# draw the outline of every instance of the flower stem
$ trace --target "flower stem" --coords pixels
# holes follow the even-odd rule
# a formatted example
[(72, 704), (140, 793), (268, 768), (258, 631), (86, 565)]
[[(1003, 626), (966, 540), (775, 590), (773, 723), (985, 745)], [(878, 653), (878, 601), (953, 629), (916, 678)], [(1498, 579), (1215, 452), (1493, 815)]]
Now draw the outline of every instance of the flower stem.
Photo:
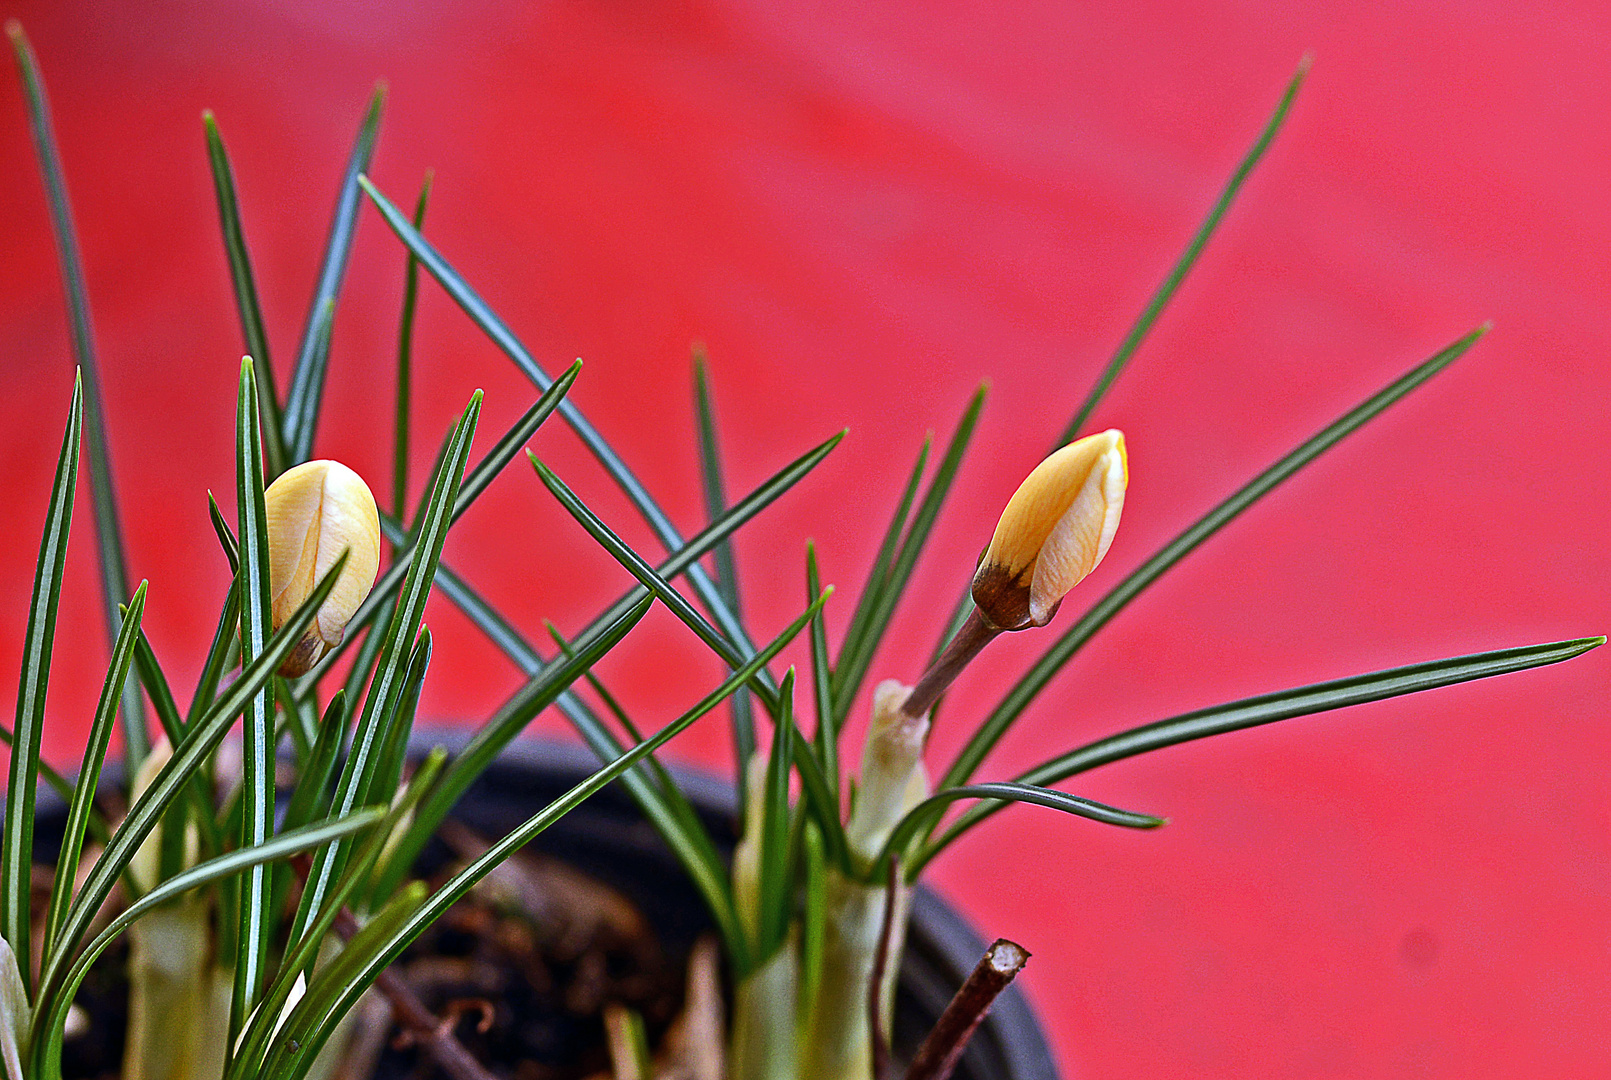
[(987, 1014), (996, 997), (1009, 985), (1031, 955), (1020, 946), (1006, 939), (998, 939), (990, 948), (953, 998), (916, 1054), (904, 1080), (948, 1080), (976, 1030)]
[(919, 680), (900, 708), (911, 717), (920, 717), (926, 714), (970, 661), (1002, 630), (988, 622), (975, 607), (937, 660)]

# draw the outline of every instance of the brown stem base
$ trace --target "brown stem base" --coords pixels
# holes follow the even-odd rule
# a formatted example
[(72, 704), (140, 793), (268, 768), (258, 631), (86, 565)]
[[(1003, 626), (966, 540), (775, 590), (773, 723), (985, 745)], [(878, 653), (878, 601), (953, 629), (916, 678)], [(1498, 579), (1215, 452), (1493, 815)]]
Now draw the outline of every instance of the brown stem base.
[(987, 1014), (996, 997), (1009, 985), (1031, 955), (1020, 946), (1006, 939), (998, 939), (990, 948), (953, 998), (918, 1051), (906, 1074), (905, 1080), (948, 1080), (976, 1030)]
[(988, 622), (975, 607), (935, 664), (919, 680), (901, 707), (902, 711), (915, 718), (925, 715), (970, 661), (1002, 630)]

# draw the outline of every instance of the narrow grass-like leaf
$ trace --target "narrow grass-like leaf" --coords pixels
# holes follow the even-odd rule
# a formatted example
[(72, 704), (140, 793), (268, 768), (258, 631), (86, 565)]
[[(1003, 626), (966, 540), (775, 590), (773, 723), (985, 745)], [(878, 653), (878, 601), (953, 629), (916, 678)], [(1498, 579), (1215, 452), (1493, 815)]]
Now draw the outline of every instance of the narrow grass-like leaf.
[[(394, 411), (393, 481), (393, 515), (402, 521), (406, 516), (410, 442), (413, 344), (414, 326), (418, 295), (419, 267), (417, 259), (411, 251), (406, 258), (401, 316), (399, 325), (398, 354)], [(427, 169), (413, 215), (413, 227), (422, 231), (433, 182), (433, 172)]]
[(923, 831), (932, 828), (950, 804), (959, 800), (987, 800), (995, 810), (1015, 802), (1046, 807), (1106, 824), (1136, 829), (1153, 829), (1168, 823), (1166, 818), (1125, 810), (1053, 789), (1020, 782), (993, 782), (963, 786), (942, 791), (913, 807), (901, 820), (889, 836), (875, 861), (871, 879), (876, 880), (887, 872), (888, 860), (897, 855)]
[(255, 694), (293, 650), (333, 588), (346, 560), (344, 554), (269, 642), (267, 647), (193, 724), (187, 738), (131, 807), (75, 895), (57, 942), (45, 960), (37, 1000), (42, 1001), (60, 989), (66, 967), (115, 882), (121, 876), (136, 851), (199, 768), (209, 758)]
[(1485, 324), (1443, 349), (1349, 411), (1276, 462), (1155, 553), (1074, 623), (1015, 685), (969, 739), (938, 785), (943, 789), (966, 783), (1009, 727), (1067, 661), (1118, 612), (1188, 553), (1289, 477), (1469, 350), (1488, 330)]
[[(624, 775), (621, 780), (648, 820), (664, 838), (706, 900), (731, 955), (743, 958), (747, 945), (739, 931), (725, 869), (702, 823), (677, 787), (652, 758), (643, 767)], [(439, 568), (437, 585), (442, 594), (469, 616), (530, 680), (551, 669), (519, 632), (446, 566)], [(625, 751), (589, 706), (568, 688), (552, 700), (601, 760), (610, 761)], [(609, 648), (632, 627), (653, 601), (640, 596), (640, 609), (628, 623), (615, 623), (615, 629), (601, 639), (597, 629), (604, 624), (596, 621), (590, 631), (595, 649)], [(431, 831), (418, 822), (403, 844), (422, 848)], [(541, 698), (531, 697), (520, 708), (534, 716)], [(396, 887), (401, 878), (389, 879), (376, 888), (379, 894)], [(577, 649), (568, 641), (561, 647), (569, 660), (576, 661)], [(518, 734), (513, 714), (507, 717), (509, 740)], [(630, 733), (636, 730), (624, 714), (616, 713)], [(482, 750), (494, 756), (508, 740)], [(395, 530), (399, 527), (382, 517), (383, 529)], [(472, 767), (463, 767), (471, 781), (477, 774)], [(437, 804), (451, 809), (450, 800), (443, 799)], [(628, 615), (630, 609), (622, 609), (617, 618)]]
[(403, 686), (398, 707), (381, 744), (380, 754), (366, 803), (388, 803), (400, 788), (408, 743), (432, 653), (432, 637), (428, 627), (422, 627), (410, 656), (403, 680)]
[[(494, 445), (487, 455), (463, 478), (449, 524), (455, 524), (516, 455), (563, 399), (580, 372), (581, 362), (577, 361), (548, 389)], [(392, 564), (383, 571), (368, 596), (349, 621), (344, 641), (328, 651), (298, 686), (303, 689), (315, 685), (330, 669), (361, 630), (377, 618), (409, 572), (414, 558), (414, 539), (395, 538), (391, 539), (395, 553)], [(450, 431), (433, 469), (427, 491), (434, 490), (439, 484), (446, 453), (455, 434)], [(416, 539), (425, 515), (423, 506), (408, 534)]]
[[(677, 815), (660, 795), (652, 779), (634, 769), (622, 781), (652, 823), (672, 847), (709, 902), (735, 964), (742, 968), (743, 938), (731, 913), (731, 898), (726, 893), (725, 875), (708, 876), (699, 854), (698, 838), (678, 828)], [(746, 496), (658, 568), (661, 578), (670, 579), (710, 550), (715, 543), (753, 517), (812, 470), (843, 437), (842, 431), (790, 463)], [(516, 629), (500, 616), (445, 564), (438, 570), (438, 587), (531, 679), (542, 673), (548, 666)], [(580, 698), (566, 690), (554, 701), (601, 760), (612, 760), (624, 751), (604, 726)], [(621, 628), (621, 621), (636, 603), (646, 606), (647, 590), (639, 586), (622, 598), (574, 639), (577, 652), (601, 634)], [(844, 861), (843, 827), (835, 815), (825, 830), (831, 838), (837, 864)], [(488, 760), (519, 730), (512, 717), (505, 733), (489, 735)], [(382, 530), (394, 544), (403, 535), (400, 525), (381, 515)], [(468, 767), (455, 762), (448, 772)], [(485, 764), (468, 773), (472, 779)], [(830, 796), (822, 795), (830, 805), (837, 802)]]
[[(37, 1075), (44, 1080), (59, 1080), (63, 1029), (74, 994), (96, 960), (118, 936), (141, 917), (189, 891), (222, 880), (256, 866), (283, 859), (372, 827), (382, 817), (379, 809), (365, 809), (341, 818), (285, 832), (257, 847), (230, 852), (200, 864), (165, 881), (122, 911), (77, 955), (62, 981), (62, 991), (41, 1002), (34, 1029), (32, 1058)], [(176, 1023), (191, 1022), (196, 1018), (174, 1017)]]
[[(702, 347), (696, 346), (694, 356), (694, 395), (699, 445), (702, 485), (708, 523), (718, 520), (727, 508), (723, 467), (709, 382), (708, 361)], [(735, 761), (748, 762), (756, 747), (753, 711), (748, 690), (742, 688), (734, 694), (730, 703)], [(724, 601), (735, 616), (742, 617), (736, 561), (731, 540), (725, 540), (713, 550), (716, 585)], [(743, 806), (747, 779), (743, 767), (736, 770), (739, 804)]]
[(214, 701), (226, 669), (237, 652), (235, 647), (238, 628), (239, 598), (238, 584), (232, 581), (226, 595), (220, 618), (187, 714), (186, 727), (190, 728)]
[(292, 464), (299, 464), (310, 459), (315, 431), (323, 399), (330, 355), (336, 301), (332, 298), (326, 301), (314, 325), (313, 349), (297, 370), (299, 375), (305, 372), (305, 378), (292, 386), (293, 396), (300, 385), (307, 387), (304, 393), (289, 399), (286, 410), (287, 442), (286, 454)]
[(794, 753), (792, 744), (795, 731), (792, 712), (795, 672), (791, 667), (780, 684), (778, 721), (775, 725), (772, 746), (769, 752), (762, 803), (759, 870), (759, 910), (756, 961), (764, 963), (784, 941), (793, 904), (794, 890), (793, 858), (790, 848), (790, 763)]
[[(736, 928), (736, 914), (723, 860), (693, 805), (658, 759), (652, 755), (624, 778), (642, 782), (641, 773), (647, 772), (653, 784), (652, 793), (644, 793), (654, 804), (653, 812), (645, 811), (645, 816), (657, 824), (662, 816), (674, 819), (661, 830), (675, 853), (692, 867), (687, 871), (707, 897), (711, 910), (723, 912), (717, 920), (725, 935), (729, 928)], [(606, 708), (617, 720), (632, 743), (641, 742), (644, 736), (613, 695), (593, 671), (589, 670), (583, 676)], [(606, 735), (603, 741), (595, 738), (587, 740), (603, 762), (611, 761), (626, 749)], [(551, 623), (547, 625), (551, 636), (567, 658), (576, 655), (570, 644)], [(563, 710), (567, 710), (566, 698), (581, 704), (570, 691), (555, 702)], [(635, 785), (628, 784), (629, 790), (636, 792)], [(732, 920), (730, 924), (725, 921), (730, 913)]]
[(329, 322), (342, 282), (355, 233), (359, 198), (358, 177), (369, 168), (377, 135), (385, 94), (384, 84), (377, 86), (363, 120), (343, 178), (334, 216), (288, 391), (284, 419), (284, 438), (292, 465), (306, 459), (306, 452), (298, 456), (297, 447), (312, 447), (312, 425), (318, 413), (325, 365), (318, 358), (321, 350), (328, 351)]
[(1180, 257), (1123, 340), (1096, 383), (1059, 438), (1058, 447), (1075, 438), (1113, 382), (1139, 347), (1195, 262), (1249, 176), (1265, 153), (1283, 123), (1312, 63), (1312, 56), (1305, 55), (1276, 108), (1250, 150), (1241, 162)]
[[(805, 627), (818, 606), (826, 600), (826, 593), (760, 652), (686, 713), (550, 803), (453, 876), (395, 928), (389, 928), (383, 947), (370, 951), (361, 967), (341, 971), (341, 996), (324, 1008), (320, 1024), (308, 1029), (303, 1045), (318, 1046), (337, 1022), (400, 952), (499, 864), (585, 800), (622, 775), (726, 699), (736, 688), (749, 680)], [(290, 1073), (287, 1080), (294, 1080), (298, 1073)]]
[(406, 928), (426, 897), (427, 888), (424, 882), (411, 882), (398, 891), (325, 966), (319, 968), (307, 991), (269, 1047), (269, 1055), (261, 1074), (280, 1080), (302, 1080), (311, 1068), (318, 1054), (359, 995), (348, 996), (345, 991), (361, 983), (366, 990), (385, 965), (376, 966), (375, 961), (392, 939)]
[[(346, 730), (348, 696), (345, 691), (337, 689), (318, 723), (316, 735), (306, 756), (299, 762), (297, 782), (287, 803), (279, 829), (284, 832), (327, 818), (333, 793), (332, 786)], [(273, 911), (284, 912), (293, 873), (290, 867), (280, 866), (273, 871)]]
[[(74, 788), (74, 784), (42, 759), (39, 763), (39, 776), (66, 801), (70, 801)], [(98, 842), (103, 842), (109, 834), (104, 820), (98, 811), (93, 811), (90, 822), (91, 833)], [(9, 748), (15, 743), (12, 729), (0, 723), (0, 743)]]
[(245, 353), (253, 357), (263, 424), (262, 438), (268, 477), (271, 481), (289, 466), (283, 432), (283, 419), (273, 373), (267, 336), (242, 222), (234, 174), (213, 113), (209, 110), (203, 112), (203, 121), (222, 234), (238, 313), (241, 323)]
[[(177, 745), (182, 740), (185, 722), (179, 711), (168, 680), (156, 657), (148, 639), (142, 630), (137, 641), (134, 661), (139, 678), (151, 700), (161, 726), (171, 745)], [(122, 616), (127, 619), (126, 610)]]
[(116, 716), (123, 683), (126, 679), (139, 636), (148, 583), (142, 582), (131, 599), (112, 653), (105, 681), (87, 736), (80, 772), (70, 803), (61, 846), (56, 863), (58, 869), (51, 888), (42, 953), (48, 954), (54, 939), (65, 919), (77, 867)]
[[(16, 54), (28, 106), (30, 127), (51, 215), (69, 318), (70, 338), (82, 381), (83, 425), (88, 454), (106, 641), (110, 647), (116, 640), (120, 623), (117, 607), (130, 592), (106, 431), (97, 359), (81, 257), (48, 102), (36, 58), (19, 23), (12, 19), (6, 26)], [(137, 684), (125, 684), (122, 702), (126, 773), (131, 776), (149, 750), (145, 727), (144, 705)], [(26, 976), (27, 964), (23, 947), (17, 944), (19, 964)]]
[[(1602, 645), (1605, 637), (1592, 637), (1487, 652), (1398, 667), (1272, 693), (1197, 710), (1110, 736), (1052, 759), (1018, 777), (1020, 784), (1048, 785), (1111, 762), (1201, 738), (1298, 717), (1562, 662)], [(931, 857), (976, 824), (1003, 807), (997, 804), (971, 808), (925, 847), (910, 872), (915, 874)]]
[[(825, 621), (819, 613), (809, 628), (813, 693), (816, 710), (817, 726), (813, 743), (818, 755), (826, 783), (837, 805), (840, 795), (838, 762), (838, 729), (834, 722), (832, 702), (832, 669), (826, 634)], [(806, 589), (808, 598), (821, 594), (821, 584), (814, 543), (808, 540), (806, 558)]]
[[(742, 666), (745, 658), (668, 581), (656, 573), (651, 565), (634, 551), (576, 496), (566, 484), (534, 455), (529, 454), (531, 462), (544, 484), (561, 504), (601, 546), (659, 599), (714, 652), (732, 669)], [(767, 689), (762, 693), (768, 710), (776, 714), (780, 706), (777, 694)], [(757, 685), (763, 685), (758, 677)]]
[(282, 829), (294, 829), (327, 816), (332, 793), (330, 787), (343, 743), (347, 720), (346, 709), (347, 698), (344, 691), (338, 690), (333, 696), (320, 722), (318, 734), (286, 807)]
[[(239, 556), (240, 636), (243, 667), (264, 651), (272, 631), (269, 537), (264, 494), (264, 467), (259, 427), (260, 419), (254, 361), (246, 356), (240, 370), (236, 427), (236, 483)], [(270, 678), (248, 702), (242, 728), (242, 830), (237, 844), (241, 849), (262, 845), (273, 832), (274, 797), (274, 765), (272, 754), (274, 719), (274, 680)], [(249, 869), (240, 885), (238, 936), (233, 964), (234, 982), (228, 1034), (232, 1043), (257, 1003), (266, 974), (271, 931), (271, 880), (268, 866), (259, 864)]]
[(300, 767), (306, 760), (317, 737), (319, 714), (317, 703), (311, 696), (305, 699), (296, 699), (289, 680), (280, 675), (274, 682), (276, 700), (281, 702), (282, 717), (274, 744), (277, 749), (282, 736), (289, 736), (296, 766)]
[[(1262, 157), (1281, 126), (1312, 63), (1312, 57), (1305, 56), (1272, 116), (1248, 153), (1244, 158), (1176, 263), (1121, 342), (1089, 393), (1058, 438), (1054, 449), (1070, 442), (1077, 436), (1117, 377), (1137, 350), (1181, 284), (1254, 168)], [(972, 608), (971, 598), (965, 589), (944, 631), (936, 643), (930, 662), (931, 666), (962, 626)]]
[(238, 574), (239, 562), (238, 542), (222, 513), (213, 494), (209, 490), (208, 495), (209, 518), (226, 559), (232, 576)]
[[(386, 607), (375, 624), (369, 627), (345, 680), (343, 689), (349, 701), (356, 702), (361, 700), (380, 652), (388, 637), (390, 625), (395, 616), (395, 607)], [(349, 623), (342, 643), (356, 639), (358, 631)], [(310, 700), (315, 696), (311, 692), (303, 695), (303, 700)]]
[[(932, 447), (933, 436), (930, 432), (925, 438), (874, 559), (841, 642), (833, 682), (836, 689), (842, 681), (840, 674), (854, 657), (870, 647), (865, 640), (872, 629), (871, 622), (889, 583), (890, 575), (911, 510), (918, 494)], [(835, 711), (832, 728), (837, 733), (839, 714)]]
[(420, 791), (429, 786), (440, 766), (445, 752), (438, 750), (427, 756), (419, 772), (368, 837), (303, 937), (289, 943), (286, 956), (259, 1009), (246, 1028), (225, 1073), (225, 1080), (242, 1080), (263, 1075), (262, 1064), (281, 1017), (300, 977), (314, 966), (317, 956), (343, 908), (347, 906), (358, 890), (369, 884), (374, 867), (386, 849), (388, 839), (395, 828), (417, 804)]
[(453, 520), (458, 520), (469, 506), (520, 452), (542, 424), (564, 399), (580, 372), (583, 364), (579, 359), (558, 378), (494, 446), (467, 478)]
[(979, 387), (964, 412), (904, 537), (874, 606), (867, 616), (865, 624), (847, 632), (847, 645), (854, 641), (853, 647), (842, 648), (835, 670), (835, 705), (836, 727), (841, 727), (865, 678), (873, 658), (935, 523), (973, 434), (988, 391), (988, 384)]
[(83, 410), (82, 378), (75, 379), (65, 436), (58, 460), (38, 558), (24, 644), (9, 767), (4, 831), (0, 843), (0, 936), (12, 945), (25, 988), (32, 989), (30, 955), (30, 892), (35, 802), (45, 704), (78, 469)]
[[(507, 325), (409, 222), (406, 216), (363, 176), (359, 181), (390, 227), (459, 306), (539, 389), (547, 389), (552, 381)], [(626, 464), (573, 403), (565, 401), (559, 411), (671, 553), (686, 546), (678, 530)], [(703, 567), (696, 563), (684, 570), (692, 587), (718, 627), (747, 656), (755, 649), (737, 615), (729, 608)]]
[[(840, 432), (794, 460), (737, 503), (717, 522), (700, 531), (656, 569), (664, 579), (671, 580), (683, 573), (722, 539), (741, 526), (802, 479), (843, 439), (845, 432)], [(398, 554), (393, 567), (382, 572), (371, 593), (349, 622), (346, 641), (329, 651), (299, 685), (299, 692), (312, 685), (332, 666), (359, 629), (375, 618), (376, 613), (398, 586), (402, 576), (397, 566), (412, 560), (412, 548)], [(595, 626), (612, 620), (647, 592), (640, 586), (617, 602), (606, 614), (595, 620)], [(386, 515), (381, 515), (382, 529), (393, 535)]]
[[(150, 698), (170, 746), (177, 746), (184, 740), (185, 722), (179, 714), (169, 683), (142, 629), (135, 644), (134, 667)], [(193, 780), (191, 797), (203, 855), (209, 857), (224, 849), (211, 799), (208, 777), (199, 773)], [(171, 814), (163, 823), (163, 829), (173, 828), (174, 837), (164, 837), (164, 849), (182, 851), (185, 816)]]
[(538, 713), (549, 705), (637, 624), (653, 603), (646, 597), (601, 631), (578, 643), (572, 656), (544, 668), (500, 707), (447, 766), (433, 792), (426, 799), (399, 848), (415, 856), (469, 787)]
[[(382, 645), (376, 667), (358, 719), (336, 789), (333, 812), (341, 815), (353, 811), (371, 788), (386, 732), (399, 707), (412, 644), (418, 633), (459, 490), (481, 408), (482, 394), (477, 390), (458, 421), (444, 467), (424, 502), (419, 537), (404, 587)], [(339, 842), (317, 853), (293, 925), (293, 937), (299, 936), (311, 916), (317, 911), (333, 880), (340, 874), (348, 852), (348, 845)]]

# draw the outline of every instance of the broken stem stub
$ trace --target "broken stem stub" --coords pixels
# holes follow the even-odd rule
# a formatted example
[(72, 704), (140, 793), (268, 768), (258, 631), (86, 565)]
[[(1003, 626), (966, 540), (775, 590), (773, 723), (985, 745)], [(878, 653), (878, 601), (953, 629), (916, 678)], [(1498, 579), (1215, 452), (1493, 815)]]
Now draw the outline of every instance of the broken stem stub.
[(1030, 955), (1023, 947), (1006, 939), (998, 939), (988, 950), (949, 1004), (916, 1054), (906, 1074), (905, 1080), (948, 1080), (978, 1027), (988, 1013), (995, 999), (1010, 983), (1027, 962)]

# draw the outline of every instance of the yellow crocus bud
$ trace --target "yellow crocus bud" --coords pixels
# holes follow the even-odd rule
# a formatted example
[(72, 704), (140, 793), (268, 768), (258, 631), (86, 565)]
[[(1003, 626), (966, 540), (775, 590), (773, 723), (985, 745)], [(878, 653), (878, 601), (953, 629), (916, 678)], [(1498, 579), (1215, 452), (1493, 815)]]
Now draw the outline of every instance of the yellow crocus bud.
[(1120, 431), (1112, 429), (1080, 439), (1054, 452), (1033, 470), (1009, 501), (973, 581), (972, 594), (979, 611), (992, 625), (1008, 631), (1047, 624), (1066, 593), (1097, 566), (1107, 551), (1118, 526), (1128, 478), (1124, 438)]
[(346, 625), (371, 590), (378, 570), (380, 534), (376, 503), (366, 483), (351, 469), (333, 460), (315, 460), (291, 468), (276, 479), (265, 492), (269, 544), (272, 624), (276, 630), (296, 611), (345, 550), (349, 557), (335, 586), (302, 639), (280, 669), (284, 676), (305, 674), (329, 649), (341, 643)]

